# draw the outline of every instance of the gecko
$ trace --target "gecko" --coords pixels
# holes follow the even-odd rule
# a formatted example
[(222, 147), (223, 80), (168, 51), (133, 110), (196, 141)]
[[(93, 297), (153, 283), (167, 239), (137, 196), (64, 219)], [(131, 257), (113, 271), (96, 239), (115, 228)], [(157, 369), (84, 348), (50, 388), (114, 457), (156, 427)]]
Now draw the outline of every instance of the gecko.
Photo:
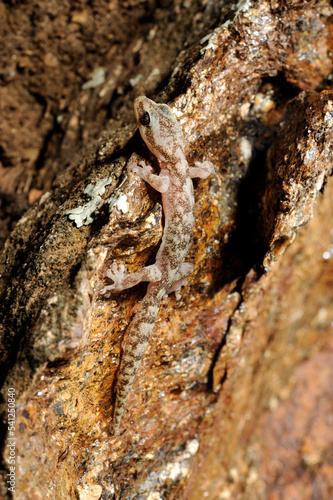
[(113, 264), (105, 275), (114, 282), (103, 288), (102, 294), (106, 295), (130, 288), (141, 282), (149, 282), (146, 294), (141, 302), (133, 319), (126, 330), (122, 344), (122, 350), (116, 385), (116, 392), (111, 431), (115, 435), (119, 434), (119, 428), (124, 410), (137, 372), (146, 349), (157, 318), (162, 299), (172, 292), (176, 292), (176, 299), (180, 298), (179, 289), (187, 284), (187, 278), (194, 268), (193, 264), (184, 262), (192, 242), (194, 227), (194, 196), (192, 178), (198, 177), (205, 180), (213, 171), (213, 165), (208, 161), (195, 163), (195, 167), (190, 167), (185, 156), (185, 139), (181, 128), (170, 107), (165, 104), (158, 104), (143, 95), (135, 99), (134, 108), (136, 119), (141, 136), (148, 148), (158, 160), (160, 168), (160, 174), (153, 173), (152, 168), (143, 161), (129, 163), (128, 170), (136, 174), (161, 194), (164, 217), (164, 229), (161, 243), (156, 255), (155, 263), (131, 274), (126, 274), (124, 265)]

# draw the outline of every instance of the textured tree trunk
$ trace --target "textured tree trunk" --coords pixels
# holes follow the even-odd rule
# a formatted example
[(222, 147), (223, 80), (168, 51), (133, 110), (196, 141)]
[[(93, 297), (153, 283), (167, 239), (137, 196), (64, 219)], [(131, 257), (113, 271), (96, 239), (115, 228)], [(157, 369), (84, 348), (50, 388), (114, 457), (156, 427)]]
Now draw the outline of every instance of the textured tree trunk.
[[(332, 72), (332, 9), (328, 0), (282, 2), (263, 0), (170, 2), (99, 0), (92, 3), (33, 2), (1, 4), (3, 59), (1, 95), (1, 165), (0, 174), (1, 214), (0, 344), (3, 424), (0, 431), (3, 452), (0, 493), (4, 499), (243, 499), (329, 499), (333, 497), (332, 470), (332, 406), (333, 246), (332, 217), (333, 93), (330, 89)], [(107, 269), (115, 262), (124, 264), (130, 273), (153, 261), (163, 232), (163, 216), (160, 196), (139, 179), (127, 174), (129, 159), (140, 158), (157, 165), (136, 131), (132, 102), (137, 95), (146, 95), (158, 102), (169, 102), (185, 133), (189, 164), (210, 159), (216, 171), (208, 179), (195, 181), (196, 226), (188, 260), (195, 268), (178, 302), (172, 294), (162, 302), (155, 327), (125, 410), (118, 437), (109, 433), (117, 371), (126, 329), (147, 287), (143, 284), (105, 300), (101, 294)]]

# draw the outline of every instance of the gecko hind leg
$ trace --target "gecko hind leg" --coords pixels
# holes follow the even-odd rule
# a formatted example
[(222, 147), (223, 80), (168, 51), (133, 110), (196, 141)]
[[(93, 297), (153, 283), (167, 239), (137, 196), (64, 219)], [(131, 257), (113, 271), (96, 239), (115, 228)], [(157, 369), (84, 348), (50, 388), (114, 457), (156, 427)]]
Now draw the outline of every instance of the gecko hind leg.
[(101, 293), (104, 295), (111, 291), (115, 292), (124, 290), (132, 287), (141, 282), (156, 282), (161, 280), (162, 275), (159, 267), (155, 264), (147, 266), (142, 269), (131, 274), (125, 274), (125, 266), (121, 263), (118, 268), (117, 264), (113, 264), (106, 274), (107, 277), (113, 280), (113, 284), (104, 287)]
[(186, 286), (188, 283), (188, 276), (193, 272), (194, 266), (193, 264), (184, 262), (178, 271), (175, 276), (175, 279), (171, 286), (168, 290), (167, 295), (173, 292), (175, 292), (176, 300), (180, 300), (181, 296), (179, 292), (182, 286)]
[(189, 169), (190, 177), (193, 178), (200, 178), (205, 179), (214, 171), (214, 167), (213, 165), (210, 161), (206, 161), (202, 162), (196, 161), (195, 163), (196, 167), (190, 167)]

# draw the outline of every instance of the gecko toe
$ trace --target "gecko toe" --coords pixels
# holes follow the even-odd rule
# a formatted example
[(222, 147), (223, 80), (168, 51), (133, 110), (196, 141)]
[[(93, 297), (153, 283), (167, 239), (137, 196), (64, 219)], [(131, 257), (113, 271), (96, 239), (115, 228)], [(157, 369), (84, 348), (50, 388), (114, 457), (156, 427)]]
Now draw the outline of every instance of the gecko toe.
[(117, 265), (116, 263), (113, 263), (106, 273), (106, 276), (113, 281), (113, 284), (104, 287), (101, 293), (104, 295), (110, 292), (115, 291), (120, 291), (123, 289), (122, 285), (125, 274), (125, 266), (122, 264)]

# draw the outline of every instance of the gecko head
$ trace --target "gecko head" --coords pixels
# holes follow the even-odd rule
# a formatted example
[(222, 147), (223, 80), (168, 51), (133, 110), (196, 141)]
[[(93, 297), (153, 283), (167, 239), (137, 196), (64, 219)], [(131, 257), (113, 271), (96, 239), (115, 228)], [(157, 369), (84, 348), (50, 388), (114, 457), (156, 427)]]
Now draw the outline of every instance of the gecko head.
[(136, 118), (141, 136), (152, 153), (160, 160), (165, 163), (176, 162), (180, 154), (183, 154), (185, 143), (183, 133), (170, 107), (165, 104), (158, 104), (144, 96), (141, 96), (135, 99), (134, 106)]

